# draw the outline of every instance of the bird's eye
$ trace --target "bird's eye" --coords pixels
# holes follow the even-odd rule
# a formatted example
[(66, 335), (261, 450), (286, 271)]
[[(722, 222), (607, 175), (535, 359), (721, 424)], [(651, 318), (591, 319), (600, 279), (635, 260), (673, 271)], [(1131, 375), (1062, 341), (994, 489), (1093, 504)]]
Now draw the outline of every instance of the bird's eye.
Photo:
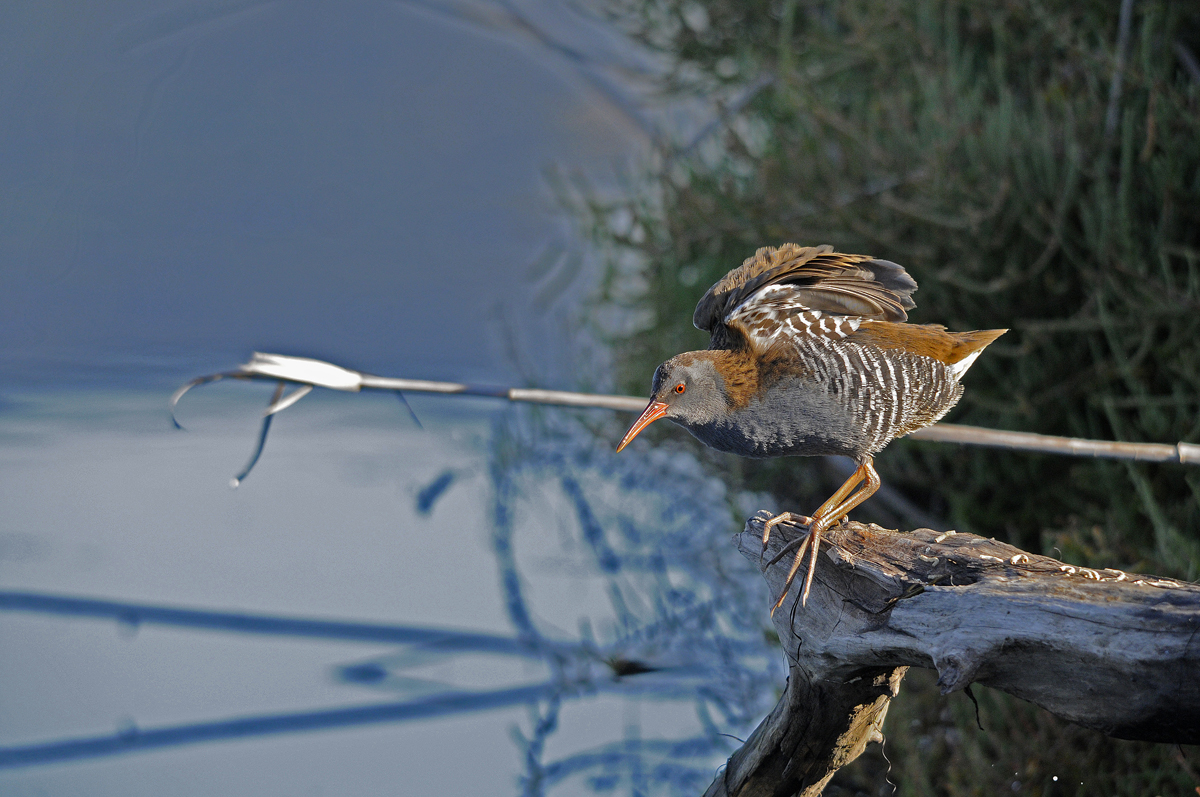
[(684, 393), (686, 388), (684, 384), (680, 383), (675, 386), (674, 391), (675, 393), (680, 394)]

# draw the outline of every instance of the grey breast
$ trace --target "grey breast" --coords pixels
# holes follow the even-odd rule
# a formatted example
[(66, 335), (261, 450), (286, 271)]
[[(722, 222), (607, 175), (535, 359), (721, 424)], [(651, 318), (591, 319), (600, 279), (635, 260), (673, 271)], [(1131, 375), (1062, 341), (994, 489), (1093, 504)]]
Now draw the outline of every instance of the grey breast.
[(735, 412), (709, 423), (689, 426), (689, 431), (701, 441), (714, 448), (750, 457), (762, 458), (791, 455), (838, 455), (855, 456), (858, 452), (856, 427), (833, 391), (809, 377), (785, 377)]

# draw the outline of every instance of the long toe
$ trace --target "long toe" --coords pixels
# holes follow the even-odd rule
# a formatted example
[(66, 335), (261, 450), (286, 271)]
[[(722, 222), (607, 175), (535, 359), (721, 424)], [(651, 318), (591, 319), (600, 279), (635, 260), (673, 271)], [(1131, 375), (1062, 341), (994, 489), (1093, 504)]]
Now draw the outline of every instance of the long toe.
[(819, 548), (821, 533), (819, 528), (810, 533), (810, 537), (814, 537), (812, 548), (810, 554), (809, 566), (805, 578), (803, 590), (801, 596), (801, 603), (802, 607), (806, 607), (817, 564), (817, 555)]
[(803, 537), (798, 538), (788, 543), (770, 560), (766, 562), (766, 567), (770, 567), (777, 563), (790, 553), (798, 549), (806, 549), (810, 538), (808, 534)]
[[(760, 563), (765, 554), (768, 545), (771, 532), (774, 527), (783, 523), (788, 523), (797, 522), (801, 525), (809, 525), (814, 521), (810, 517), (790, 512), (784, 512), (777, 515), (771, 516), (767, 512), (767, 516), (763, 523), (762, 540), (762, 549), (760, 553)], [(760, 510), (756, 517), (760, 516), (765, 513), (765, 510)]]
[[(771, 609), (771, 615), (784, 602), (796, 577), (799, 567), (803, 560), (805, 552), (812, 538), (811, 532), (800, 540), (794, 542), (799, 544), (780, 596)], [(772, 563), (779, 560), (792, 546), (790, 545), (773, 559)]]

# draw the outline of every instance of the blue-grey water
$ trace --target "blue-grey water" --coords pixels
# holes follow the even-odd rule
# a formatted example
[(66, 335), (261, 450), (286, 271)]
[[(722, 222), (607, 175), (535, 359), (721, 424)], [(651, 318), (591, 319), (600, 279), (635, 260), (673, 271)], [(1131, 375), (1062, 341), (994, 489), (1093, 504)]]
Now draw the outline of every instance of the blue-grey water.
[[(567, 317), (589, 278), (569, 257), (582, 248), (546, 186), (546, 169), (579, 170), (601, 187), (646, 154), (645, 129), (600, 76), (614, 44), (598, 23), (551, 4), (148, 0), (87, 5), (59, 2), (12, 4), (0, 12), (0, 623), (0, 793), (16, 795), (486, 794), (696, 791), (754, 720), (781, 681), (777, 654), (764, 646), (760, 583), (728, 542), (747, 497), (730, 496), (688, 456), (637, 446), (615, 459), (607, 435), (626, 419), (518, 409), (481, 400), (409, 397), (421, 427), (392, 395), (315, 393), (277, 417), (258, 467), (237, 491), (227, 484), (249, 457), (271, 385), (224, 382), (194, 390), (180, 405), (181, 432), (169, 424), (165, 398), (186, 378), (235, 366), (255, 350), (312, 356), (391, 376), (500, 382), (531, 378), (553, 388), (606, 377), (574, 364)], [(657, 671), (616, 678), (608, 661), (633, 659)]]
[[(504, 374), (504, 347), (497, 344), (497, 315), (520, 318), (535, 287), (521, 278), (540, 252), (563, 236), (565, 225), (543, 178), (549, 167), (583, 171), (604, 182), (646, 147), (639, 129), (570, 63), (517, 28), (503, 3), (312, 2), (276, 0), (135, 0), (84, 6), (68, 2), (7, 4), (0, 29), (0, 209), (3, 289), (0, 293), (0, 367), (20, 375), (116, 353), (131, 356), (206, 356), (219, 367), (255, 348), (321, 356), (380, 373), (419, 372), (429, 377), (483, 377)], [(583, 19), (560, 21), (564, 10), (528, 4), (530, 18), (570, 37), (587, 33)]]
[[(248, 453), (259, 411), (262, 388), (237, 384), (183, 404), (188, 433), (169, 429), (161, 396), (148, 391), (15, 395), (2, 418), (0, 584), (6, 592), (99, 598), (144, 605), (472, 631), (514, 637), (489, 533), (492, 500), (485, 449), (497, 408), (469, 405), (449, 414), (427, 401), (411, 399), (425, 426), (419, 431), (389, 396), (318, 397), (280, 417), (259, 466), (236, 492), (225, 483)], [(549, 671), (534, 658), (467, 653), (408, 662), (393, 679), (339, 677), (339, 669), (379, 660), (385, 670), (396, 646), (379, 643), (231, 634), (201, 629), (8, 611), (0, 617), (2, 681), (0, 744), (14, 746), (239, 717), (357, 706), (460, 689), (483, 690), (543, 683)], [(365, 793), (404, 786), (399, 793), (486, 793), (514, 791), (521, 762), (508, 730), (528, 723), (521, 704), (498, 710), (420, 721), (167, 748), (112, 758), (0, 770), (5, 793), (162, 794)], [(520, 514), (518, 554), (537, 627), (564, 639), (576, 636), (581, 618), (609, 639), (614, 620), (601, 577), (563, 536), (574, 536), (572, 514), (549, 494)], [(697, 732), (693, 701), (686, 695), (642, 713), (636, 702), (611, 696), (586, 696), (566, 711), (553, 745), (564, 751), (622, 739), (632, 715), (642, 735), (686, 736)], [(422, 506), (420, 492), (446, 473), (455, 475), (437, 499)]]

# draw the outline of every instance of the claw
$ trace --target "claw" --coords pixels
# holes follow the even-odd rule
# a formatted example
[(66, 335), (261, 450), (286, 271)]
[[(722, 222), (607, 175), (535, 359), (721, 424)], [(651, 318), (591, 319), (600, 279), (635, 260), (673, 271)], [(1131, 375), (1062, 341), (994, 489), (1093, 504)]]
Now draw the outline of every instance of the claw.
[(799, 564), (802, 560), (805, 552), (813, 538), (813, 534), (811, 530), (803, 539), (795, 541), (782, 551), (772, 560), (772, 564), (780, 559), (793, 545), (798, 548), (795, 558), (784, 585), (781, 595), (770, 610), (772, 617), (775, 610), (781, 606), (789, 592), (797, 571)]
[[(760, 554), (760, 563), (765, 555), (772, 528), (784, 522), (797, 522), (801, 525), (810, 525), (814, 522), (813, 518), (795, 513), (789, 512), (784, 512), (767, 519), (763, 524), (762, 541), (762, 550)], [(771, 560), (773, 565), (775, 560)]]
[[(866, 459), (834, 495), (820, 507), (812, 518), (784, 513), (764, 522), (763, 541), (763, 556), (766, 549), (770, 528), (792, 518), (803, 518), (810, 529), (803, 539), (788, 543), (765, 567), (771, 567), (795, 548), (796, 553), (790, 568), (781, 594), (771, 609), (771, 614), (782, 605), (789, 593), (805, 554), (810, 555), (800, 600), (802, 606), (806, 606), (815, 572), (821, 539), (825, 531), (845, 519), (848, 513), (876, 491), (879, 486), (879, 478), (873, 467), (872, 460)], [(866, 484), (855, 490), (865, 480)]]

